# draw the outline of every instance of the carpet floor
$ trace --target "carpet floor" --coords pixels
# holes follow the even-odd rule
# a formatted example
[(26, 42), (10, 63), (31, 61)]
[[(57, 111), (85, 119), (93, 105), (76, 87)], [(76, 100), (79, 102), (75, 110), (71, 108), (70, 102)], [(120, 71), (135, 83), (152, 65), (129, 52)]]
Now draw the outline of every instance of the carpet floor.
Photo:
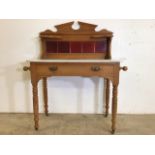
[[(0, 134), (3, 135), (110, 135), (111, 122), (111, 118), (110, 114), (106, 119), (103, 115), (95, 114), (97, 115), (91, 114), (49, 114), (49, 116), (48, 117), (43, 114), (40, 114), (40, 123), (39, 121), (40, 127), (38, 131), (35, 131), (34, 129), (33, 114), (13, 114), (1, 113), (0, 116)], [(154, 135), (155, 133), (155, 115), (118, 115), (117, 118), (117, 129), (115, 134), (118, 135)]]

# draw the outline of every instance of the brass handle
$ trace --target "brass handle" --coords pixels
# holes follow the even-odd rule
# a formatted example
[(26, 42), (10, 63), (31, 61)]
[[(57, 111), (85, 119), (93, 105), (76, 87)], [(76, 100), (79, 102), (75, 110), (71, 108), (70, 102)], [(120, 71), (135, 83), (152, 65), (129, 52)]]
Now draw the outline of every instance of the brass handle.
[(124, 67), (120, 67), (120, 70), (127, 71), (128, 69), (128, 67), (126, 66), (122, 66)]
[(52, 71), (57, 71), (58, 69), (58, 67), (56, 66), (53, 66), (49, 67), (49, 70)]
[(100, 71), (101, 69), (101, 67), (99, 66), (92, 66), (91, 69), (93, 71)]
[(30, 70), (30, 67), (25, 66), (24, 65), (23, 70), (26, 71)]

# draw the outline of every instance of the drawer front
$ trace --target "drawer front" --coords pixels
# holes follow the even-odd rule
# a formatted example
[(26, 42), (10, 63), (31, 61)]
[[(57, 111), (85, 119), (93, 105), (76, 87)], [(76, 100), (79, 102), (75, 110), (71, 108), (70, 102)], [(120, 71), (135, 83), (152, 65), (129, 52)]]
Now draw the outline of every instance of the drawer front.
[(77, 63), (79, 64), (73, 63), (53, 63), (39, 64), (39, 62), (36, 66), (36, 71), (38, 75), (43, 76), (43, 75), (50, 76), (105, 76), (105, 75), (109, 76), (113, 76), (113, 64), (102, 64), (84, 63)]

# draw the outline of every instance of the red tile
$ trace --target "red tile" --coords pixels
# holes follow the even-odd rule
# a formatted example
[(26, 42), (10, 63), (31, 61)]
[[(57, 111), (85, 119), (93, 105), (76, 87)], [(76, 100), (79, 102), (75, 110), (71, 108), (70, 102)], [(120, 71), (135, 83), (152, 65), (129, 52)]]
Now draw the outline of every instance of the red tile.
[(55, 41), (47, 41), (46, 44), (46, 52), (49, 53), (57, 53), (57, 42)]
[(96, 54), (98, 52), (106, 52), (107, 50), (107, 41), (105, 40), (103, 41), (97, 41), (95, 44), (95, 50)]
[(70, 49), (69, 48), (69, 42), (63, 41), (65, 42), (58, 42), (58, 53), (69, 53)]
[(70, 43), (71, 53), (81, 53), (82, 51), (82, 43), (80, 42), (72, 42)]
[(83, 42), (83, 46), (82, 50), (83, 48), (82, 52), (85, 53), (94, 53), (94, 46), (95, 48), (94, 42), (90, 41), (92, 42)]

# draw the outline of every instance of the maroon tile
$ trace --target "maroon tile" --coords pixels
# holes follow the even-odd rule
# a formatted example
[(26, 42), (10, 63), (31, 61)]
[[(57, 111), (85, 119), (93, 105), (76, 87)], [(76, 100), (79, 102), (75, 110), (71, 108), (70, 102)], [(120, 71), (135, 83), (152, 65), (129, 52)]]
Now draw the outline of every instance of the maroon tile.
[(57, 53), (57, 42), (55, 41), (47, 41), (46, 44), (46, 52), (49, 53)]
[(95, 52), (106, 52), (107, 50), (107, 41), (105, 40), (103, 41), (97, 41), (95, 44)]
[(90, 41), (92, 42), (83, 42), (83, 46), (82, 51), (84, 53), (94, 53), (94, 48), (95, 50), (94, 46), (95, 48), (94, 42)]
[(69, 53), (70, 49), (69, 48), (69, 42), (63, 41), (65, 42), (58, 42), (58, 53)]
[(70, 43), (71, 53), (81, 53), (82, 51), (82, 43), (80, 42), (72, 42)]

